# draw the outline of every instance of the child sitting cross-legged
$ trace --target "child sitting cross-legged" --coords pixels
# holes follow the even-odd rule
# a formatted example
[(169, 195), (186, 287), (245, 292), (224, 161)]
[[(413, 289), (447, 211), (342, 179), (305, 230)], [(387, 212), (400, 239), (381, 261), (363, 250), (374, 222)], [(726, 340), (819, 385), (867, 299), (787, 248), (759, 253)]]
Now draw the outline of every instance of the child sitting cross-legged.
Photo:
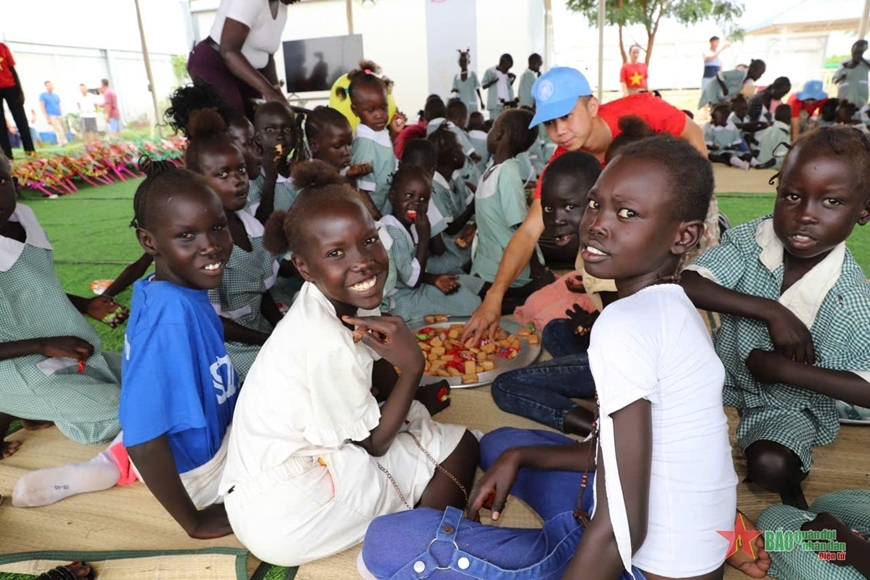
[(722, 103), (714, 106), (711, 115), (711, 121), (704, 126), (705, 141), (709, 152), (708, 156), (711, 161), (734, 166), (746, 170), (750, 168), (751, 154), (745, 151), (746, 147), (740, 130), (728, 121), (730, 110), (727, 104)]
[(581, 443), (556, 433), (503, 428), (484, 436), (481, 445), (482, 466), (488, 470), (473, 491), (468, 512), (473, 520), (490, 497), (493, 520), (499, 520), (511, 493), (529, 504), (545, 521), (543, 529), (505, 529), (462, 519), (461, 511), (424, 509), (377, 518), (369, 527), (362, 549), (363, 578), (524, 578), (546, 580), (561, 578), (626, 578), (721, 580), (728, 541), (715, 532), (734, 527), (737, 477), (732, 464), (727, 422), (722, 405), (723, 370), (704, 323), (674, 277), (682, 256), (699, 242), (714, 185), (710, 163), (691, 145), (670, 136), (657, 136), (629, 145), (606, 167), (590, 193), (579, 231), (585, 269), (597, 277), (616, 280), (618, 299), (605, 308), (592, 330), (589, 358), (598, 393), (598, 420), (593, 437)]
[(429, 256), (430, 222), (427, 214), (432, 192), (432, 184), (425, 172), (419, 167), (402, 165), (393, 176), (388, 197), (392, 207), (392, 214), (381, 218), (380, 223), (390, 238), (388, 254), (397, 274), (396, 286), (388, 296), (388, 312), (409, 321), (421, 319), (425, 316), (434, 313), (456, 316), (469, 316), (481, 303), (481, 296), (485, 291), (485, 283), (481, 278), (462, 274), (431, 273), (427, 268)]
[(123, 432), (106, 450), (88, 462), (29, 473), (19, 480), (13, 492), (13, 504), (22, 508), (45, 505), (79, 493), (96, 491), (142, 479), (156, 498), (189, 536), (202, 539), (221, 537), (232, 533), (217, 487), (226, 457), (229, 428), (238, 393), (238, 378), (225, 348), (222, 325), (208, 298), (208, 290), (218, 287), (234, 246), (221, 201), (202, 178), (192, 172), (156, 162), (147, 167), (148, 176), (138, 187), (133, 203), (139, 244), (155, 261), (154, 277), (135, 283), (131, 315), (126, 331), (119, 416)]
[[(227, 511), (237, 538), (261, 560), (291, 567), (334, 554), (360, 542), (372, 518), (419, 505), (443, 509), (448, 505), (463, 509), (476, 466), (477, 440), (463, 427), (433, 422), (430, 413), (444, 409), (450, 400), (446, 383), (419, 388), (425, 361), (413, 335), (400, 318), (378, 315), (390, 264), (374, 222), (355, 192), (338, 178), (338, 182), (306, 183), (290, 212), (275, 212), (267, 224), (267, 245), (275, 254), (291, 250), (293, 262), (306, 280), (296, 301), (263, 348), (248, 377), (236, 409), (228, 459), (220, 489), (226, 496)], [(384, 403), (380, 406), (371, 389), (375, 388)]]
[(779, 177), (773, 214), (727, 231), (721, 246), (707, 251), (683, 275), (683, 287), (698, 308), (723, 313), (715, 347), (727, 370), (724, 402), (741, 412), (736, 438), (747, 459), (748, 478), (768, 491), (780, 493), (783, 503), (806, 509), (801, 483), (811, 471), (814, 447), (834, 442), (839, 430), (837, 402), (870, 408), (870, 284), (844, 243), (855, 227), (869, 222), (868, 189), (870, 185), (870, 142), (865, 134), (846, 127), (820, 127), (797, 140), (785, 159)]
[(758, 168), (773, 168), (780, 169), (791, 140), (791, 132), (790, 125), (792, 109), (789, 105), (783, 104), (777, 107), (774, 113), (774, 121), (772, 125), (758, 132)]

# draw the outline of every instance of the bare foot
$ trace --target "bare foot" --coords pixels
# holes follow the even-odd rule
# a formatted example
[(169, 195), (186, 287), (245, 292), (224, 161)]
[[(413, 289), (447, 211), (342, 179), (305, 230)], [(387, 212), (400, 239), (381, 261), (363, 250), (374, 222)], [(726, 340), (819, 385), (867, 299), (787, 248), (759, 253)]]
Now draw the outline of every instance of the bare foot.
[(44, 421), (30, 420), (20, 419), (22, 426), (25, 430), (32, 431), (40, 430), (49, 428), (54, 426), (54, 423), (50, 421)]
[(0, 460), (4, 459), (14, 454), (18, 449), (21, 445), (21, 441), (11, 441), (7, 442), (0, 442)]
[[(756, 554), (755, 559), (741, 549), (725, 560), (727, 564), (739, 570), (751, 578), (765, 578), (771, 565), (771, 559), (769, 553), (764, 550), (764, 536), (760, 535), (754, 541), (754, 550)], [(742, 516), (743, 524), (746, 530), (755, 531), (758, 529), (752, 520), (739, 512), (738, 513)]]

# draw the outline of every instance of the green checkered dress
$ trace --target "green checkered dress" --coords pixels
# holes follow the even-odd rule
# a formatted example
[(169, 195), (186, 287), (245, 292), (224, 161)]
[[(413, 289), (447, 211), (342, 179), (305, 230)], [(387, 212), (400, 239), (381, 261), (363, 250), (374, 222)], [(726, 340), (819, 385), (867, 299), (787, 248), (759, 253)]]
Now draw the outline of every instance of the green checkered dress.
[[(794, 451), (801, 459), (804, 472), (811, 468), (813, 447), (834, 442), (839, 430), (839, 421), (834, 399), (818, 393), (784, 384), (765, 384), (756, 380), (744, 363), (753, 349), (774, 350), (766, 325), (760, 320), (721, 314), (721, 325), (716, 338), (716, 349), (726, 368), (724, 403), (742, 411), (737, 431), (738, 442), (744, 451), (752, 443), (759, 440), (775, 441)], [(820, 368), (855, 372), (870, 371), (870, 289), (863, 272), (847, 249), (839, 278), (823, 299), (810, 330)], [(727, 231), (721, 246), (708, 250), (698, 257), (693, 267), (709, 269), (722, 286), (747, 294), (779, 301), (784, 269), (782, 262), (772, 272), (759, 259), (762, 249), (756, 241), (756, 233), (763, 222), (772, 218), (767, 216)]]
[[(0, 361), (0, 411), (24, 419), (53, 422), (65, 436), (84, 445), (110, 441), (121, 431), (118, 416), (120, 393), (120, 357), (102, 352), (100, 339), (94, 329), (70, 302), (54, 272), (52, 251), (27, 244), (11, 269), (0, 271), (0, 343), (45, 337), (74, 336), (84, 339), (94, 346), (94, 354), (87, 360), (84, 372), (78, 373), (76, 363), (70, 359), (53, 359), (37, 354)], [(51, 363), (57, 363), (60, 368), (51, 372)]]
[[(840, 519), (866, 537), (870, 536), (870, 491), (865, 490), (857, 491), (847, 490), (826, 494), (815, 501), (806, 512), (786, 505), (775, 505), (762, 512), (756, 523), (758, 529), (769, 531), (797, 531), (804, 523), (813, 519), (818, 513), (828, 512)], [(865, 580), (863, 576), (852, 566), (842, 567), (820, 560), (816, 552), (806, 551), (797, 546), (791, 552), (769, 552), (773, 563), (768, 573), (770, 577), (786, 580)]]
[(477, 293), (482, 289), (484, 283), (482, 279), (466, 275), (459, 275), (460, 289), (453, 294), (446, 295), (433, 285), (422, 283), (414, 289), (414, 286), (421, 275), (420, 266), (415, 257), (416, 245), (407, 230), (392, 216), (385, 216), (380, 222), (392, 240), (392, 245), (388, 250), (391, 266), (395, 266), (397, 278), (395, 287), (386, 300), (386, 309), (390, 314), (403, 317), (406, 321), (417, 320), (431, 314), (445, 314), (453, 316), (469, 316), (481, 305), (481, 300)]
[[(244, 223), (252, 249), (250, 253), (235, 244), (225, 269), (221, 284), (218, 288), (209, 290), (209, 299), (219, 315), (250, 329), (270, 334), (273, 328), (261, 313), (262, 296), (274, 285), (277, 269), (277, 264), (274, 258), (263, 246), (263, 227), (249, 214), (242, 211), (236, 213)], [(260, 350), (260, 346), (227, 341), (225, 346), (242, 382)]]

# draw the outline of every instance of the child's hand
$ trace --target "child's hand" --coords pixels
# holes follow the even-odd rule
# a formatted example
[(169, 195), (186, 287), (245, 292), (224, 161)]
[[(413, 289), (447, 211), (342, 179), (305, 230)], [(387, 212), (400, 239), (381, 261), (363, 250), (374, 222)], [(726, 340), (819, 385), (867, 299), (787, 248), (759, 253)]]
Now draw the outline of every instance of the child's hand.
[(455, 293), (460, 287), (458, 280), (458, 275), (441, 274), (435, 277), (433, 283), (443, 294), (448, 295)]
[(414, 224), (416, 227), (417, 233), (420, 239), (429, 239), (431, 236), (431, 224), (428, 217), (427, 208), (421, 208), (416, 210), (416, 216), (414, 220)]
[(461, 248), (466, 248), (470, 247), (472, 243), (477, 230), (477, 225), (469, 225), (457, 236), (456, 241), (457, 246)]
[(577, 276), (566, 277), (565, 282), (567, 287), (571, 292), (580, 293), (586, 293), (586, 290), (583, 281), (582, 275), (575, 275)]
[(205, 540), (218, 538), (230, 535), (233, 531), (228, 520), (226, 510), (223, 504), (214, 504), (198, 512), (199, 514), (199, 522), (195, 530), (191, 531), (188, 535), (192, 538)]
[(792, 360), (777, 352), (753, 349), (746, 361), (746, 366), (754, 377), (760, 382), (772, 384), (782, 382), (781, 375), (781, 369), (783, 365), (793, 362)]
[(773, 302), (773, 307), (770, 311), (766, 321), (775, 352), (782, 354), (787, 358), (796, 362), (813, 365), (817, 362), (811, 333), (801, 320), (787, 308), (777, 302)]
[(432, 416), (444, 410), (450, 406), (450, 386), (446, 380), (442, 380), (426, 385), (421, 385), (415, 398), (424, 405)]
[(478, 151), (473, 151), (470, 155), (471, 158), (473, 162), (478, 163), (482, 160), (482, 158), (479, 153), (476, 152)]
[(72, 336), (43, 338), (40, 351), (44, 356), (49, 357), (70, 358), (80, 362), (86, 360), (92, 356), (94, 352), (94, 346), (80, 338)]
[(371, 163), (366, 162), (353, 165), (349, 167), (345, 175), (348, 177), (357, 177), (367, 175), (373, 173), (373, 168)]
[(396, 136), (404, 129), (407, 122), (407, 117), (402, 113), (397, 111), (392, 119), (389, 124), (389, 131), (392, 135)]
[(515, 81), (516, 77), (517, 76), (513, 73), (509, 73), (507, 74), (509, 82), (512, 83)]
[(129, 309), (117, 303), (108, 296), (101, 295), (95, 297), (88, 302), (88, 306), (86, 312), (89, 316), (106, 324), (112, 328), (115, 328), (127, 320), (129, 313)]
[(403, 319), (391, 316), (375, 316), (373, 317), (342, 317), (343, 321), (357, 327), (353, 332), (355, 341), (360, 340), (383, 358), (404, 372), (419, 373), (421, 376), (425, 362), (422, 352), (418, 346), (416, 340)]
[(575, 304), (572, 310), (567, 310), (566, 313), (569, 319), (575, 335), (581, 336), (585, 336), (589, 334), (594, 323), (600, 314), (597, 310), (593, 312), (589, 312), (581, 308), (579, 305)]
[(480, 521), (479, 510), (487, 504), (491, 506), (491, 520), (497, 521), (505, 507), (507, 498), (515, 481), (519, 468), (519, 457), (514, 450), (508, 449), (499, 456), (475, 487), (470, 496), (467, 517), (473, 521)]

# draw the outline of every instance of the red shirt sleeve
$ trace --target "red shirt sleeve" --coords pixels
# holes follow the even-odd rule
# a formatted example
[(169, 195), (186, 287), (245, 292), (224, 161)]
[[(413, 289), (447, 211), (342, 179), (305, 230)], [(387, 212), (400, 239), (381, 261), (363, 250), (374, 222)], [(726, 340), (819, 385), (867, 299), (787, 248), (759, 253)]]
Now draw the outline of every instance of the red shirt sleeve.
[(617, 137), (621, 132), (618, 126), (618, 121), (622, 116), (633, 115), (641, 117), (651, 128), (656, 133), (668, 133), (676, 137), (680, 137), (685, 129), (688, 118), (684, 112), (650, 93), (637, 93), (605, 104), (600, 106), (598, 113), (610, 128), (613, 138)]
[(625, 83), (627, 86), (629, 82), (629, 77), (628, 64), (624, 63), (621, 68), (620, 73), (620, 82)]
[(551, 163), (556, 159), (567, 152), (567, 150), (561, 146), (558, 146), (551, 157), (538, 179), (536, 185), (535, 191), (532, 197), (533, 200), (539, 200), (541, 197), (541, 187), (543, 180), (543, 175), (550, 163)]

